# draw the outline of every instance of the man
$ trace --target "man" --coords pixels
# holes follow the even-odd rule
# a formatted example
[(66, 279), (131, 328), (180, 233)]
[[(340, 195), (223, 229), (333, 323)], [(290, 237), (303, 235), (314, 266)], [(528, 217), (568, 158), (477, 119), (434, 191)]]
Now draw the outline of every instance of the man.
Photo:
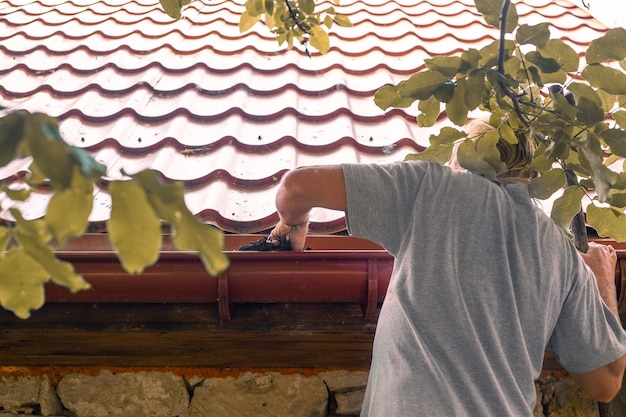
[[(532, 157), (522, 143), (515, 149), (498, 148), (509, 169), (498, 182), (461, 170), (421, 161), (381, 165), (351, 165), (310, 167), (293, 170), (284, 176), (277, 191), (276, 204), (280, 219), (268, 238), (288, 237), (294, 250), (303, 249), (310, 210), (315, 206), (345, 211), (350, 234), (378, 242), (395, 257), (393, 273), (378, 322), (369, 379), (361, 416), (532, 417), (536, 396), (534, 382), (541, 370), (545, 348), (553, 351), (575, 381), (596, 400), (608, 402), (620, 389), (626, 363), (626, 335), (619, 321), (614, 280), (615, 252), (611, 247), (591, 244), (589, 252), (581, 256), (552, 220), (533, 204), (527, 192), (527, 163)], [(454, 156), (449, 165), (456, 168)]]

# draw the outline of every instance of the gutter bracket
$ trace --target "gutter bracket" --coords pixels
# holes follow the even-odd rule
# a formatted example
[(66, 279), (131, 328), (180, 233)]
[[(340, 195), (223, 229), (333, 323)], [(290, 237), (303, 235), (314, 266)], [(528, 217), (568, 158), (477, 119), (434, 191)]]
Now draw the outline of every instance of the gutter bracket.
[(218, 288), (218, 297), (217, 301), (220, 320), (222, 323), (231, 321), (230, 310), (230, 306), (228, 288), (228, 269), (225, 272), (219, 275), (217, 280)]
[(377, 259), (368, 258), (367, 285), (367, 302), (361, 304), (365, 320), (371, 322), (375, 321), (376, 317), (378, 301), (378, 264)]

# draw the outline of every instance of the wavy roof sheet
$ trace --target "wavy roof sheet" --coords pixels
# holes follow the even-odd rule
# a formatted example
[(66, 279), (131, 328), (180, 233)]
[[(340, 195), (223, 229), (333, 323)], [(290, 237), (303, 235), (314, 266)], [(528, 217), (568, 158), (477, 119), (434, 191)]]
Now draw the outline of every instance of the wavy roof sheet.
[[(0, 3), (0, 105), (10, 110), (23, 108), (33, 112), (45, 112), (60, 119), (62, 133), (67, 142), (86, 149), (109, 168), (106, 180), (123, 179), (122, 170), (133, 173), (148, 167), (160, 171), (164, 178), (184, 181), (189, 190), (186, 200), (190, 210), (227, 232), (248, 233), (269, 229), (277, 219), (274, 204), (275, 186), (283, 173), (298, 166), (346, 162), (384, 162), (398, 160), (428, 144), (428, 136), (440, 128), (420, 129), (415, 122), (416, 108), (383, 112), (372, 102), (375, 91), (384, 84), (402, 81), (423, 67), (425, 57), (458, 53), (469, 48), (479, 48), (497, 38), (497, 32), (485, 24), (470, 0), (347, 0), (335, 9), (351, 18), (354, 28), (333, 27), (329, 54), (307, 57), (302, 50), (282, 48), (265, 27), (258, 25), (242, 35), (238, 28), (242, 0), (195, 0), (183, 11), (183, 19), (174, 21), (163, 12), (157, 0), (5, 0)], [(596, 38), (607, 29), (583, 10), (564, 0), (521, 0), (516, 2), (521, 23), (551, 22), (551, 32), (583, 50), (589, 40)], [(345, 229), (343, 213), (317, 209), (312, 214), (312, 231), (331, 233)], [(111, 209), (106, 181), (95, 190), (92, 222), (106, 222)], [(27, 218), (41, 218), (50, 195), (42, 188), (19, 206)], [(18, 186), (27, 171), (28, 161), (16, 161), (0, 169), (0, 181)], [(0, 217), (10, 220), (9, 207), (16, 205), (0, 193)]]

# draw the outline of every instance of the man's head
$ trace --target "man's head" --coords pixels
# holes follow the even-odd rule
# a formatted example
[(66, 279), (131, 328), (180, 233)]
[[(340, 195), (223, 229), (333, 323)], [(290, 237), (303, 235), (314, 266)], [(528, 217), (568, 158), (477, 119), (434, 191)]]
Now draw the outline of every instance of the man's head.
[[(517, 139), (517, 143), (514, 144), (500, 137), (496, 145), (499, 152), (501, 161), (506, 165), (507, 170), (498, 175), (498, 179), (508, 182), (522, 182), (527, 180), (532, 177), (532, 171), (529, 167), (531, 161), (532, 161), (535, 149), (534, 143), (524, 134), (516, 132)], [(488, 119), (473, 119), (465, 125), (464, 129), (468, 137), (456, 141), (448, 165), (454, 169), (464, 169), (459, 163), (457, 157), (458, 148), (461, 143), (466, 140), (476, 141), (489, 131), (494, 130), (494, 127), (489, 124)]]

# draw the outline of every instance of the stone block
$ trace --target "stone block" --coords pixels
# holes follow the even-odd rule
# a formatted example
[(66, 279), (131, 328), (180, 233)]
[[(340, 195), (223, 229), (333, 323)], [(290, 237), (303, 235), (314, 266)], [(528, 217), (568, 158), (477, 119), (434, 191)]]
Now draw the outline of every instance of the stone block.
[(320, 373), (318, 376), (325, 382), (329, 390), (335, 398), (336, 406), (335, 414), (344, 416), (359, 415), (361, 410), (369, 373), (362, 371), (351, 372), (349, 371), (339, 370)]
[(365, 393), (365, 388), (353, 391), (345, 392), (337, 392), (335, 395), (335, 399), (337, 406), (335, 413), (342, 416), (358, 416), (361, 410)]
[(0, 378), (0, 406), (6, 411), (11, 411), (21, 409), (26, 404), (38, 404), (39, 400), (39, 394), (42, 377), (34, 376), (4, 376)]
[(62, 378), (57, 388), (59, 397), (65, 407), (80, 417), (173, 417), (183, 415), (189, 404), (189, 395), (182, 378), (168, 372), (145, 372), (123, 373), (116, 374), (108, 371), (102, 371), (99, 375), (93, 376), (81, 374), (70, 374)]
[(320, 378), (314, 377), (306, 377), (300, 374), (288, 375), (277, 373), (256, 374), (252, 373), (245, 373), (236, 378), (231, 377), (223, 378), (208, 378), (200, 385), (195, 388), (189, 409), (186, 417), (246, 417), (250, 416), (261, 417), (322, 417), (326, 415), (328, 406), (328, 391)]
[(366, 387), (369, 373), (365, 371), (354, 371), (354, 372), (342, 370), (334, 371), (323, 372), (317, 375), (326, 383), (330, 392), (340, 391), (345, 389), (360, 388)]
[(4, 376), (0, 378), (0, 407), (3, 411), (15, 414), (31, 414), (35, 412), (44, 416), (51, 416), (57, 414), (61, 411), (61, 405), (54, 389), (50, 384), (47, 376)]

